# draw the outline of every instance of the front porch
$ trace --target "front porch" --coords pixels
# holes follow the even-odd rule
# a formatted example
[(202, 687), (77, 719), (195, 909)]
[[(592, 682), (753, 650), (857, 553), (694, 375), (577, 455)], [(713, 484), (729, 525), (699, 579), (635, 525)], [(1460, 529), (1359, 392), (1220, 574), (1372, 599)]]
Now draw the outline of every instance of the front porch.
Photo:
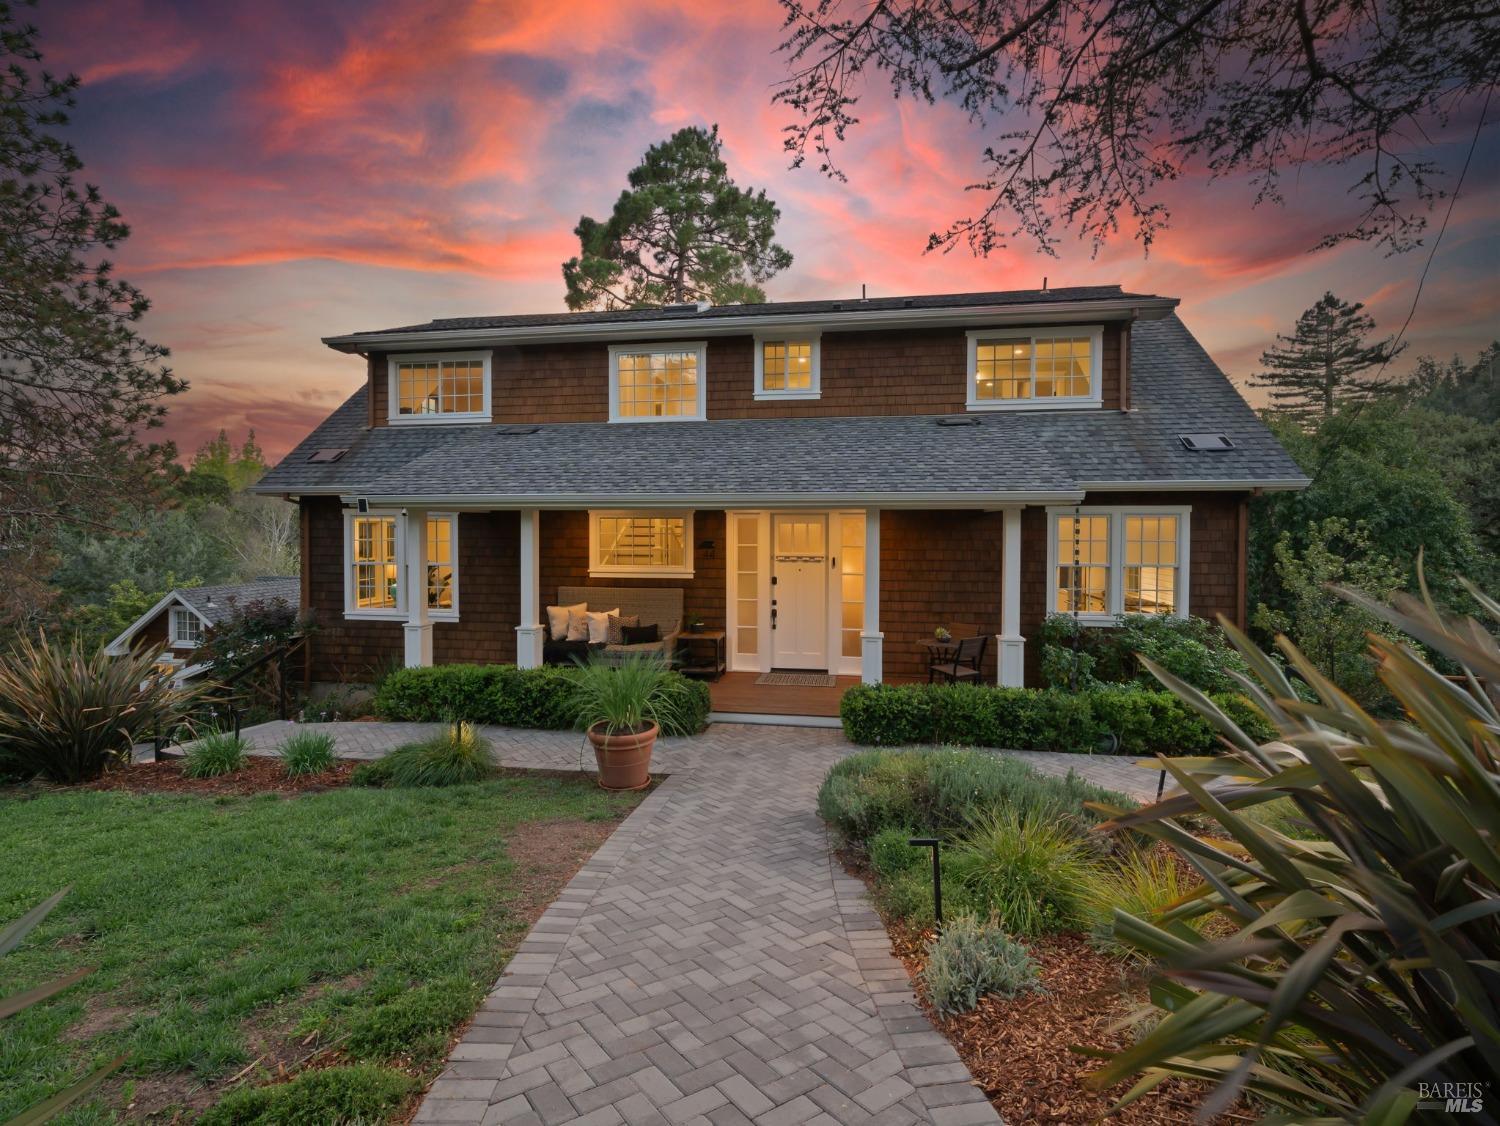
[(860, 677), (850, 675), (836, 676), (831, 686), (776, 684), (758, 684), (761, 674), (750, 671), (731, 671), (709, 684), (713, 718), (720, 721), (745, 720), (749, 717), (804, 717), (829, 721), (815, 726), (837, 726), (841, 696), (850, 688), (860, 683)]

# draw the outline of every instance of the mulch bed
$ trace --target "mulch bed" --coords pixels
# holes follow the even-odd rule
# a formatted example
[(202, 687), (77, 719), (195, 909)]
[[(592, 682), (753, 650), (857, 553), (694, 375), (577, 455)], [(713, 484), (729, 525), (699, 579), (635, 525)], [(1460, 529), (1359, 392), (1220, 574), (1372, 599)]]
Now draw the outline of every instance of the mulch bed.
[[(1130, 1043), (1129, 1030), (1111, 1031), (1111, 1026), (1145, 1000), (1145, 986), (1129, 963), (1097, 951), (1084, 937), (1069, 933), (1028, 941), (1044, 989), (1009, 999), (985, 997), (974, 1011), (945, 1020), (932, 1011), (917, 980), (932, 933), (886, 919), (893, 952), (905, 963), (920, 1003), (935, 1026), (947, 1036), (1001, 1116), (1008, 1122), (1082, 1123), (1177, 1124), (1191, 1121), (1206, 1088), (1172, 1079), (1113, 1115), (1109, 1109), (1129, 1088), (1130, 1082), (1100, 1093), (1084, 1086), (1081, 1079), (1099, 1063), (1072, 1050), (1073, 1046), (1115, 1051)], [(869, 882), (870, 873), (852, 855), (841, 854), (847, 870)], [(1254, 1116), (1232, 1113), (1213, 1120), (1219, 1123), (1250, 1122)]]
[(331, 769), (317, 774), (288, 777), (279, 759), (252, 755), (243, 767), (229, 774), (213, 778), (193, 779), (183, 775), (181, 760), (167, 759), (156, 762), (135, 763), (108, 771), (97, 780), (85, 784), (82, 788), (94, 790), (118, 790), (141, 793), (157, 792), (238, 796), (271, 793), (291, 795), (321, 792), (348, 784), (357, 762), (339, 760)]

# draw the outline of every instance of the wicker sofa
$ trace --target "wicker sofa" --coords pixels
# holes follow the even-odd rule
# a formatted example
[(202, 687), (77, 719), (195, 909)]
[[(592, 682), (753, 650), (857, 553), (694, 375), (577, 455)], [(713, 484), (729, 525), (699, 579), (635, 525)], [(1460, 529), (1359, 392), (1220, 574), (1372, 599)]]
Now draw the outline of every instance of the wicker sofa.
[(551, 638), (549, 630), (544, 642), (543, 657), (546, 664), (569, 664), (598, 652), (607, 661), (618, 663), (634, 655), (653, 655), (669, 661), (675, 656), (683, 615), (684, 591), (680, 588), (630, 588), (566, 586), (558, 588), (556, 605), (567, 606), (585, 603), (589, 611), (598, 612), (618, 608), (621, 616), (638, 616), (642, 625), (658, 625), (661, 638), (655, 642), (631, 645), (596, 645)]

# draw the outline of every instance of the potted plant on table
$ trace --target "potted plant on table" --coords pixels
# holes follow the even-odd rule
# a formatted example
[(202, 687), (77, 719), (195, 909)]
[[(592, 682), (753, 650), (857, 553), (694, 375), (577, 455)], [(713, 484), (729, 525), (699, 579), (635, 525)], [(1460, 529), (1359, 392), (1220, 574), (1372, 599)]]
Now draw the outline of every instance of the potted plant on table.
[(615, 666), (595, 657), (578, 669), (571, 701), (576, 721), (595, 750), (601, 787), (612, 790), (642, 789), (649, 783), (650, 757), (661, 726), (674, 724), (678, 718), (678, 703), (670, 690), (671, 670), (664, 660), (653, 656), (631, 656)]

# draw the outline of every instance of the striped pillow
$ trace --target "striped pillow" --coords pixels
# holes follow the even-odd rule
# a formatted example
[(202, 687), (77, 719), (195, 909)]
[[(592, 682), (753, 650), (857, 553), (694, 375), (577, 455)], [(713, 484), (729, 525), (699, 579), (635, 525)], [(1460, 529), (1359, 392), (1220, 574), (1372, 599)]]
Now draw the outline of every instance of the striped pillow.
[(607, 636), (607, 643), (611, 645), (621, 645), (625, 644), (623, 631), (625, 627), (638, 627), (640, 623), (638, 615), (623, 615), (613, 614), (608, 617)]

